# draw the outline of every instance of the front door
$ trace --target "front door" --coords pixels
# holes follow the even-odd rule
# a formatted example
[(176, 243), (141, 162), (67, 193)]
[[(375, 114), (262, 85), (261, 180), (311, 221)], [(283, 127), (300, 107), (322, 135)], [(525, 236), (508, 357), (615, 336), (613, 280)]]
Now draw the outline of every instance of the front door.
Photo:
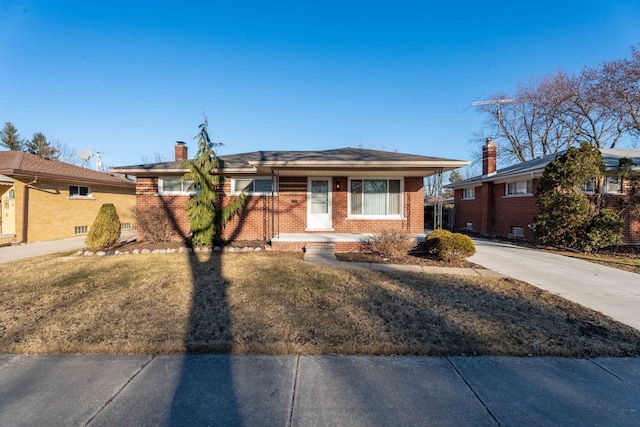
[(331, 187), (332, 183), (331, 178), (320, 178), (314, 177), (308, 179), (308, 189), (307, 230), (332, 230), (332, 194)]

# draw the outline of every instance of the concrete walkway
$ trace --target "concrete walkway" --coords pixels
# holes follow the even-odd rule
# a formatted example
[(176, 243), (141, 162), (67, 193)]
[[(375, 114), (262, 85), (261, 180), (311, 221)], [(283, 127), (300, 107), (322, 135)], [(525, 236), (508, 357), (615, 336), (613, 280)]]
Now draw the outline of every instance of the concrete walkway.
[(524, 426), (544, 425), (573, 426), (640, 426), (640, 358), (583, 360), (555, 358), (467, 357), (267, 356), (192, 355), (188, 356), (20, 356), (2, 355), (0, 362), (0, 426), (272, 426)]
[[(39, 256), (82, 249), (85, 245), (86, 235), (81, 236), (55, 240), (45, 241), (16, 245), (0, 247), (0, 263), (2, 263)], [(135, 230), (129, 231), (122, 232), (121, 241), (126, 241), (136, 236)]]
[(468, 260), (499, 273), (521, 280), (611, 317), (616, 320), (640, 330), (640, 275), (580, 260), (543, 251), (480, 239), (474, 239), (477, 253)]

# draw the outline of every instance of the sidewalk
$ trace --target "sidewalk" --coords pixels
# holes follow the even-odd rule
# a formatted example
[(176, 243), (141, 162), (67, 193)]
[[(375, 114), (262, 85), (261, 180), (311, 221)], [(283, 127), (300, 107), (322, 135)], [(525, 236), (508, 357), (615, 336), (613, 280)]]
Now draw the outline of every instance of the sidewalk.
[(192, 355), (186, 356), (116, 356), (102, 355), (22, 356), (0, 355), (0, 425), (59, 426), (181, 426), (217, 425), (224, 426), (407, 426), (428, 425), (451, 426), (527, 426), (536, 425), (593, 426), (599, 425), (640, 426), (640, 358), (586, 360), (555, 358), (471, 357), (283, 356)]
[[(64, 252), (78, 250), (85, 247), (86, 235), (71, 238), (37, 242), (20, 245), (16, 245), (0, 247), (0, 263), (2, 263), (60, 252)], [(121, 241), (125, 241), (136, 236), (135, 230), (123, 232), (121, 236)]]

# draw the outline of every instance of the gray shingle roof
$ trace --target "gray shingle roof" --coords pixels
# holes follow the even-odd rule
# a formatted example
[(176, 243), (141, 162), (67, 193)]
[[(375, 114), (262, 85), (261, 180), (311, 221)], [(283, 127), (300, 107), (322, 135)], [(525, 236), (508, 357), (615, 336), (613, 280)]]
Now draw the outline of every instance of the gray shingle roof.
[[(447, 188), (458, 188), (486, 181), (503, 181), (512, 178), (542, 174), (547, 164), (554, 160), (556, 157), (564, 154), (566, 150), (565, 150), (529, 161), (513, 165), (497, 170), (495, 174), (488, 176), (478, 176), (444, 186)], [(628, 158), (632, 159), (634, 169), (640, 170), (640, 150), (636, 149), (600, 149), (606, 169), (609, 170), (615, 170), (619, 164), (619, 160), (623, 158)]]

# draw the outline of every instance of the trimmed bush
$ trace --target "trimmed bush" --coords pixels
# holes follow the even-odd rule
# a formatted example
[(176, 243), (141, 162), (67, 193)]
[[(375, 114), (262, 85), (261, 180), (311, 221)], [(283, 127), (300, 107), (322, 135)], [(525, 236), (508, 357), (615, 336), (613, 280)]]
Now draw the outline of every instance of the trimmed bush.
[(102, 205), (90, 229), (85, 242), (86, 247), (91, 250), (107, 250), (116, 247), (119, 243), (121, 232), (121, 224), (115, 206), (110, 203)]
[(368, 248), (373, 252), (389, 258), (393, 258), (397, 259), (406, 256), (416, 245), (416, 239), (409, 233), (405, 231), (383, 231), (372, 236), (368, 243)]
[(426, 235), (426, 245), (429, 252), (436, 255), (440, 259), (446, 261), (459, 260), (464, 259), (472, 255), (476, 252), (474, 243), (469, 236), (458, 233), (452, 233), (446, 230), (441, 229), (433, 231)]

